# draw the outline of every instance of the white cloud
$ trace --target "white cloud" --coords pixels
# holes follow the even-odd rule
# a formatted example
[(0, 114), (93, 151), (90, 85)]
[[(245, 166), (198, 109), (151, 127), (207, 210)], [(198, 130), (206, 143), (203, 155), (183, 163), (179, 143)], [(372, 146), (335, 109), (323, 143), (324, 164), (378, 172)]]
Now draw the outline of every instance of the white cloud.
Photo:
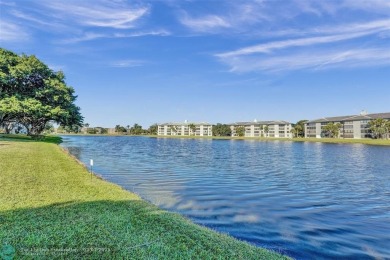
[(94, 40), (104, 38), (130, 38), (134, 37), (155, 36), (167, 36), (171, 35), (171, 33), (165, 30), (154, 30), (150, 31), (138, 31), (127, 33), (99, 33), (89, 32), (85, 33), (80, 36), (67, 39), (60, 41), (60, 43), (68, 44), (71, 43), (75, 43)]
[(139, 7), (131, 7), (122, 3), (113, 1), (96, 1), (92, 2), (86, 1), (68, 1), (64, 2), (54, 1), (40, 2), (46, 7), (56, 11), (57, 17), (67, 20), (71, 20), (80, 24), (98, 27), (107, 27), (119, 29), (126, 29), (135, 27), (135, 22), (148, 13), (149, 7), (145, 6)]
[(169, 31), (165, 30), (152, 30), (150, 31), (137, 31), (129, 33), (117, 33), (113, 34), (113, 37), (122, 38), (138, 37), (149, 36), (168, 36), (172, 34)]
[(101, 33), (88, 32), (80, 36), (67, 39), (60, 41), (60, 43), (68, 44), (69, 43), (75, 43), (80, 42), (93, 40), (101, 38), (108, 38), (108, 35)]
[(322, 36), (311, 37), (295, 39), (291, 39), (282, 41), (275, 41), (263, 44), (256, 45), (243, 48), (234, 51), (222, 53), (215, 55), (218, 57), (229, 57), (243, 55), (247, 55), (257, 53), (268, 53), (274, 50), (287, 48), (291, 47), (306, 46), (318, 44), (329, 43), (347, 40), (361, 37), (382, 32), (390, 31), (390, 20), (380, 20), (362, 24), (345, 25), (331, 29), (331, 28), (323, 29), (325, 28), (319, 29), (314, 31), (314, 33), (329, 33), (333, 32), (338, 34)]
[(47, 22), (46, 22), (31, 15), (29, 15), (17, 10), (11, 10), (9, 13), (13, 15), (15, 17), (29, 21), (35, 23), (46, 26), (50, 25), (53, 23)]
[[(384, 19), (363, 23), (345, 24), (332, 27), (323, 27), (311, 29), (306, 32), (308, 34), (321, 35), (301, 38), (276, 41), (245, 47), (232, 51), (220, 53), (215, 55), (220, 61), (230, 66), (231, 71), (238, 72), (263, 71), (276, 71), (304, 69), (321, 69), (341, 66), (345, 67), (370, 66), (390, 64), (390, 46), (384, 42), (390, 31), (390, 19)], [(368, 36), (370, 36), (371, 40), (362, 42), (356, 39)], [(299, 34), (299, 32), (293, 30), (292, 34)], [(369, 42), (371, 47), (365, 47)], [(340, 43), (344, 41), (344, 45)]]
[(122, 68), (137, 67), (145, 65), (146, 62), (141, 60), (135, 60), (129, 59), (127, 60), (122, 60), (114, 61), (109, 64), (110, 67)]
[(232, 72), (261, 72), (259, 71), (272, 72), (294, 70), (304, 69), (317, 70), (332, 68), (345, 68), (390, 65), (390, 49), (381, 47), (383, 48), (373, 48), (367, 49), (361, 48), (349, 50), (350, 49), (334, 50), (318, 50), (314, 52), (301, 52), (289, 55), (267, 56), (268, 55), (247, 56), (228, 58), (223, 59), (223, 62), (230, 66)]
[(54, 64), (50, 64), (49, 62), (48, 67), (54, 71), (63, 71), (67, 68), (66, 67), (65, 65)]
[(3, 20), (2, 22), (1, 20), (0, 33), (0, 41), (9, 42), (17, 42), (24, 41), (29, 39), (29, 34), (20, 26), (16, 24), (9, 22)]
[(180, 20), (181, 23), (186, 26), (195, 31), (202, 32), (211, 32), (221, 28), (227, 28), (231, 27), (230, 23), (228, 22), (223, 18), (219, 16), (215, 15), (209, 15), (201, 17), (195, 18), (190, 17), (186, 14), (185, 13)]
[(352, 9), (357, 9), (365, 11), (376, 12), (374, 13), (384, 14), (388, 15), (390, 10), (390, 1), (388, 0), (344, 0), (341, 4), (340, 6), (345, 8)]

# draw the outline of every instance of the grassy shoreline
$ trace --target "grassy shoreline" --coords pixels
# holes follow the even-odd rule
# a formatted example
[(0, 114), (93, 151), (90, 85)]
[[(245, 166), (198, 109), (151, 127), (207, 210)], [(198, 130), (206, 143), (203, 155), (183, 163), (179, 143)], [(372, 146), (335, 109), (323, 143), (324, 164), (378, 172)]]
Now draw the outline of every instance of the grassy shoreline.
[(9, 257), (15, 254), (15, 258), (80, 258), (103, 259), (131, 258), (140, 259), (150, 258), (165, 259), (202, 258), (209, 259), (289, 259), (286, 257), (254, 246), (195, 224), (180, 215), (164, 211), (143, 200), (136, 195), (88, 173), (86, 169), (65, 153), (55, 144), (60, 141), (59, 137), (51, 137), (42, 141), (31, 141), (26, 137), (18, 138), (9, 137), (0, 137), (0, 255), (7, 253)]
[(352, 139), (330, 138), (281, 138), (247, 137), (229, 137), (207, 136), (149, 136), (147, 137), (160, 138), (172, 138), (195, 139), (204, 139), (227, 140), (242, 140), (265, 141), (275, 141), (298, 142), (318, 142), (323, 143), (356, 144), (380, 145), (386, 145), (390, 146), (390, 140), (380, 139)]
[(270, 138), (260, 137), (246, 137), (212, 136), (168, 136), (146, 135), (130, 135), (108, 134), (60, 134), (58, 135), (81, 136), (112, 136), (119, 137), (117, 136), (138, 137), (160, 138), (187, 139), (200, 139), (223, 140), (242, 140), (265, 141), (276, 141), (299, 142), (314, 142), (323, 143), (346, 144), (362, 144), (373, 145), (390, 146), (390, 139), (386, 140), (387, 139), (353, 139), (331, 138), (276, 138), (268, 137)]

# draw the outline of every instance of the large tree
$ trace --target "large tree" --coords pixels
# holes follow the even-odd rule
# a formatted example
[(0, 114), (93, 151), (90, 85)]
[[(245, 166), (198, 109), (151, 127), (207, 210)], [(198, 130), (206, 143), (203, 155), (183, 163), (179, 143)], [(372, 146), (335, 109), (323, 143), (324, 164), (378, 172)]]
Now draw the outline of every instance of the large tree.
[(169, 125), (168, 128), (170, 129), (171, 133), (171, 135), (176, 135), (178, 132), (178, 127), (175, 125)]
[(190, 131), (192, 135), (195, 135), (196, 133), (196, 125), (194, 123), (190, 123), (188, 126)]
[(0, 124), (18, 123), (25, 127), (29, 135), (36, 135), (41, 133), (49, 122), (55, 122), (63, 126), (73, 127), (74, 126), (81, 126), (83, 119), (80, 113), (80, 108), (75, 105), (76, 98), (74, 89), (65, 83), (65, 76), (61, 71), (55, 72), (33, 55), (29, 56), (23, 54), (19, 56), (10, 51), (0, 48)]
[(331, 122), (324, 126), (322, 130), (326, 137), (337, 138), (339, 137), (340, 129), (342, 128), (342, 124), (340, 123), (335, 123)]
[(263, 130), (265, 133), (265, 137), (268, 137), (269, 130), (269, 126), (267, 125), (266, 124), (263, 128)]
[(369, 121), (368, 126), (369, 124), (369, 128), (373, 134), (375, 138), (382, 138), (386, 136), (387, 136), (388, 130), (388, 120), (380, 118), (379, 118)]
[(157, 135), (158, 129), (158, 125), (156, 124), (151, 125), (148, 129), (148, 131), (147, 129), (149, 135)]
[(118, 125), (116, 125), (115, 128), (115, 132), (119, 133), (117, 134), (122, 133), (126, 133), (127, 131), (127, 130), (124, 126)]
[(292, 134), (293, 132), (294, 137), (304, 137), (305, 135), (305, 123), (309, 120), (301, 120), (294, 124), (292, 129), (291, 130)]
[(135, 135), (140, 135), (144, 133), (144, 129), (143, 131), (142, 126), (136, 123), (133, 125), (134, 126), (130, 128), (130, 134)]
[(245, 135), (245, 127), (243, 126), (240, 126), (236, 127), (235, 131), (236, 129), (236, 132), (237, 136), (241, 137)]
[(223, 124), (218, 123), (218, 124), (213, 126), (212, 131), (213, 136), (231, 136), (231, 129), (229, 125)]

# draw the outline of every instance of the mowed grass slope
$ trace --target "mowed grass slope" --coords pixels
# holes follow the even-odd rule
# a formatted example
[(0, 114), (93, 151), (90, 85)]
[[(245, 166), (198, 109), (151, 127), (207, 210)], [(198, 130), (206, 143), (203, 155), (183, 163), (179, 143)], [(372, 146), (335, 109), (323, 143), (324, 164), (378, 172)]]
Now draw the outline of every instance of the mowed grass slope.
[[(63, 258), (116, 259), (128, 258), (139, 259), (287, 259), (283, 256), (245, 243), (233, 238), (194, 224), (180, 215), (164, 211), (142, 200), (136, 195), (126, 191), (117, 186), (90, 175), (85, 168), (63, 152), (56, 144), (23, 140), (0, 138), (0, 250), (6, 248), (10, 251), (10, 245), (16, 250), (16, 258)], [(49, 141), (55, 143), (55, 139)]]

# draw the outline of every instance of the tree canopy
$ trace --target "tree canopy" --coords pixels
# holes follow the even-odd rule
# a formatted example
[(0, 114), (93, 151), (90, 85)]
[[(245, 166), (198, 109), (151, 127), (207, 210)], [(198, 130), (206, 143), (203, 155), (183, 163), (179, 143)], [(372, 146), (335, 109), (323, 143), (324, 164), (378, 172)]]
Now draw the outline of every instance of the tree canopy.
[(243, 126), (240, 126), (236, 127), (235, 131), (236, 129), (236, 132), (237, 136), (241, 137), (245, 135), (245, 127)]
[(387, 137), (390, 132), (390, 121), (381, 118), (377, 118), (368, 122), (369, 128), (374, 136), (372, 137), (379, 138)]
[(188, 126), (192, 135), (195, 135), (196, 133), (196, 125), (194, 123), (190, 123)]
[(323, 127), (323, 132), (326, 137), (337, 138), (339, 135), (341, 127), (342, 129), (342, 124), (340, 123), (335, 123), (331, 122), (329, 123)]
[(291, 130), (291, 132), (294, 136), (295, 137), (305, 137), (305, 123), (309, 120), (301, 120), (294, 124)]
[(65, 127), (81, 126), (83, 119), (80, 113), (80, 108), (75, 105), (76, 96), (74, 89), (65, 83), (65, 75), (61, 71), (55, 72), (33, 55), (29, 56), (25, 55), (18, 55), (10, 51), (0, 48), (0, 125), (6, 126), (10, 124), (16, 124), (24, 126), (29, 135), (33, 135), (40, 134), (49, 122), (55, 122)]
[(231, 136), (231, 130), (229, 125), (223, 124), (218, 123), (218, 124), (213, 126), (212, 130), (213, 136)]
[(127, 131), (126, 127), (120, 125), (116, 125), (115, 128), (115, 132), (120, 133), (127, 133)]
[(149, 133), (147, 134), (153, 135), (157, 135), (158, 129), (158, 125), (156, 124), (154, 124), (150, 126), (147, 131)]
[(136, 123), (130, 128), (130, 134), (135, 135), (140, 135), (144, 133), (145, 132), (142, 127), (142, 126)]

